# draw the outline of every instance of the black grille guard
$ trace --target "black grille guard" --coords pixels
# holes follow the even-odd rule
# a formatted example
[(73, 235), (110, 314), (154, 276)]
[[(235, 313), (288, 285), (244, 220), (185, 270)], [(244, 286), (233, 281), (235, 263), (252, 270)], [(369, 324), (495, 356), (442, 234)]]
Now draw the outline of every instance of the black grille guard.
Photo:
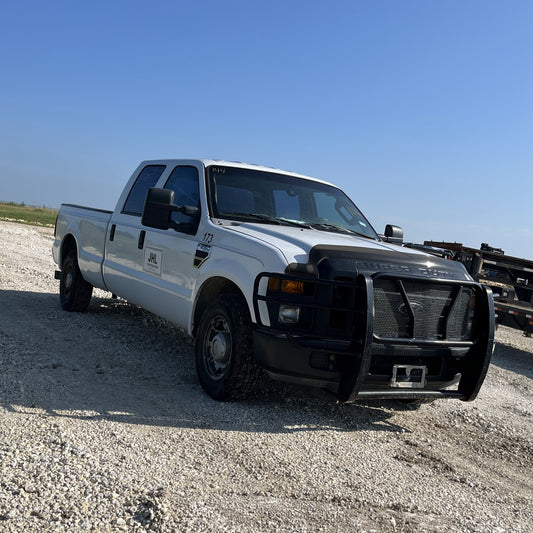
[[(348, 355), (349, 364), (342, 371), (338, 392), (339, 400), (346, 402), (367, 398), (435, 398), (452, 397), (467, 401), (475, 400), (489, 367), (494, 344), (495, 316), (494, 302), (490, 288), (471, 281), (430, 278), (421, 278), (411, 274), (388, 273), (359, 273), (354, 281), (337, 281), (320, 279), (310, 275), (267, 273), (259, 274), (255, 283), (253, 301), (257, 327), (269, 330), (278, 329), (262, 323), (259, 303), (296, 303), (300, 307), (326, 313), (334, 311), (346, 313), (352, 317), (352, 328), (341, 333), (329, 331), (318, 334), (313, 331), (304, 331), (294, 327), (283, 328), (278, 331), (299, 346), (314, 349), (332, 351)], [(374, 281), (379, 279), (423, 283), (433, 286), (452, 286), (469, 288), (474, 291), (476, 299), (476, 321), (481, 325), (474, 340), (421, 339), (413, 338), (384, 338), (374, 334)], [(462, 362), (461, 376), (456, 390), (388, 389), (373, 386), (367, 382), (375, 348), (388, 346), (430, 349), (466, 349)], [(357, 304), (340, 305), (325, 301), (298, 301), (293, 298), (289, 301), (282, 295), (270, 296), (259, 294), (259, 287), (262, 280), (270, 277), (311, 283), (319, 287), (332, 289), (353, 290), (358, 296)]]

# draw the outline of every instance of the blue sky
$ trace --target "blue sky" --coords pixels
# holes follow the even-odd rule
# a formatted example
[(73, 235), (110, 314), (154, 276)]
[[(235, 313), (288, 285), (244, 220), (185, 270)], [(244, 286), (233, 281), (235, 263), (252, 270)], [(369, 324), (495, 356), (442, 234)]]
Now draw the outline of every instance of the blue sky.
[(533, 1), (455, 0), (252, 1), (34, 1), (2, 2), (0, 21), (0, 107), (0, 200), (56, 207), (65, 202), (112, 209), (124, 183), (141, 160), (165, 157), (207, 157), (258, 163), (311, 175), (337, 184), (347, 192), (381, 233), (386, 222), (403, 226), (406, 241), (448, 240), (476, 246), (485, 241), (515, 256), (533, 258)]

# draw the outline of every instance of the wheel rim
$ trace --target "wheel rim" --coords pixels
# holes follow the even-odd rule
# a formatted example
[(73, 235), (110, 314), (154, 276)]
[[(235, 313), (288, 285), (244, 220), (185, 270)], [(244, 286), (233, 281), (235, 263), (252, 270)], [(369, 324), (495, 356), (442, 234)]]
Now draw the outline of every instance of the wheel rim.
[(214, 380), (222, 379), (231, 361), (231, 355), (232, 351), (231, 347), (232, 341), (230, 328), (227, 319), (220, 315), (216, 315), (209, 323), (206, 329), (204, 340), (204, 345), (203, 356), (205, 368), (210, 378)]
[(63, 286), (64, 284), (64, 293), (66, 298), (68, 299), (70, 295), (73, 286), (74, 280), (73, 267), (70, 265), (65, 269), (63, 281), (64, 280)]

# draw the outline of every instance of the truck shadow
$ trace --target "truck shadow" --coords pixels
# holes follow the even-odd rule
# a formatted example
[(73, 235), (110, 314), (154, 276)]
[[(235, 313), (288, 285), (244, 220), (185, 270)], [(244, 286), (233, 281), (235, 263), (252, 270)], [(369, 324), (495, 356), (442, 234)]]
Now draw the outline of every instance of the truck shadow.
[(525, 351), (508, 345), (497, 343), (491, 361), (492, 364), (503, 369), (508, 370), (523, 375), (529, 379), (533, 379), (533, 339), (527, 339), (532, 348), (531, 352)]
[(107, 298), (93, 298), (87, 313), (67, 313), (60, 308), (57, 295), (46, 293), (0, 290), (0, 406), (7, 411), (44, 416), (97, 420), (102, 419), (124, 423), (187, 428), (204, 428), (234, 431), (279, 433), (326, 430), (343, 431), (374, 430), (398, 432), (406, 430), (392, 421), (396, 411), (405, 407), (399, 402), (368, 402), (360, 404), (339, 404), (328, 393), (314, 389), (287, 385), (269, 385), (253, 400), (240, 403), (219, 403), (206, 396), (197, 382), (194, 364), (194, 348), (191, 339), (181, 330), (145, 311), (124, 301)]

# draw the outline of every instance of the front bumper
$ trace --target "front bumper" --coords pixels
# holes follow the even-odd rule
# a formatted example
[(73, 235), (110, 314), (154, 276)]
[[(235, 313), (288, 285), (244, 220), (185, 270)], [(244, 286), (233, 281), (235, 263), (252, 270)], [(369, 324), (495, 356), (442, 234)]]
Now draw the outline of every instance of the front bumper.
[[(488, 370), (494, 342), (494, 306), (491, 290), (474, 282), (436, 279), (419, 279), (407, 276), (385, 274), (359, 275), (353, 280), (322, 280), (286, 275), (287, 279), (297, 279), (314, 285), (315, 289), (304, 296), (289, 296), (290, 305), (300, 304), (302, 308), (302, 322), (295, 326), (281, 326), (275, 323), (275, 311), (288, 296), (279, 294), (260, 295), (261, 278), (280, 275), (263, 274), (257, 279), (254, 302), (258, 324), (254, 334), (255, 357), (259, 365), (276, 378), (324, 387), (335, 392), (342, 402), (366, 398), (392, 398), (415, 399), (449, 397), (470, 401), (476, 397)], [(465, 291), (472, 296), (472, 309), (465, 308), (472, 321), (471, 329), (466, 330), (458, 317)], [(415, 299), (424, 303), (428, 310), (417, 310)], [(434, 298), (440, 298), (444, 303), (435, 309)], [(383, 287), (389, 291), (384, 299)]]

